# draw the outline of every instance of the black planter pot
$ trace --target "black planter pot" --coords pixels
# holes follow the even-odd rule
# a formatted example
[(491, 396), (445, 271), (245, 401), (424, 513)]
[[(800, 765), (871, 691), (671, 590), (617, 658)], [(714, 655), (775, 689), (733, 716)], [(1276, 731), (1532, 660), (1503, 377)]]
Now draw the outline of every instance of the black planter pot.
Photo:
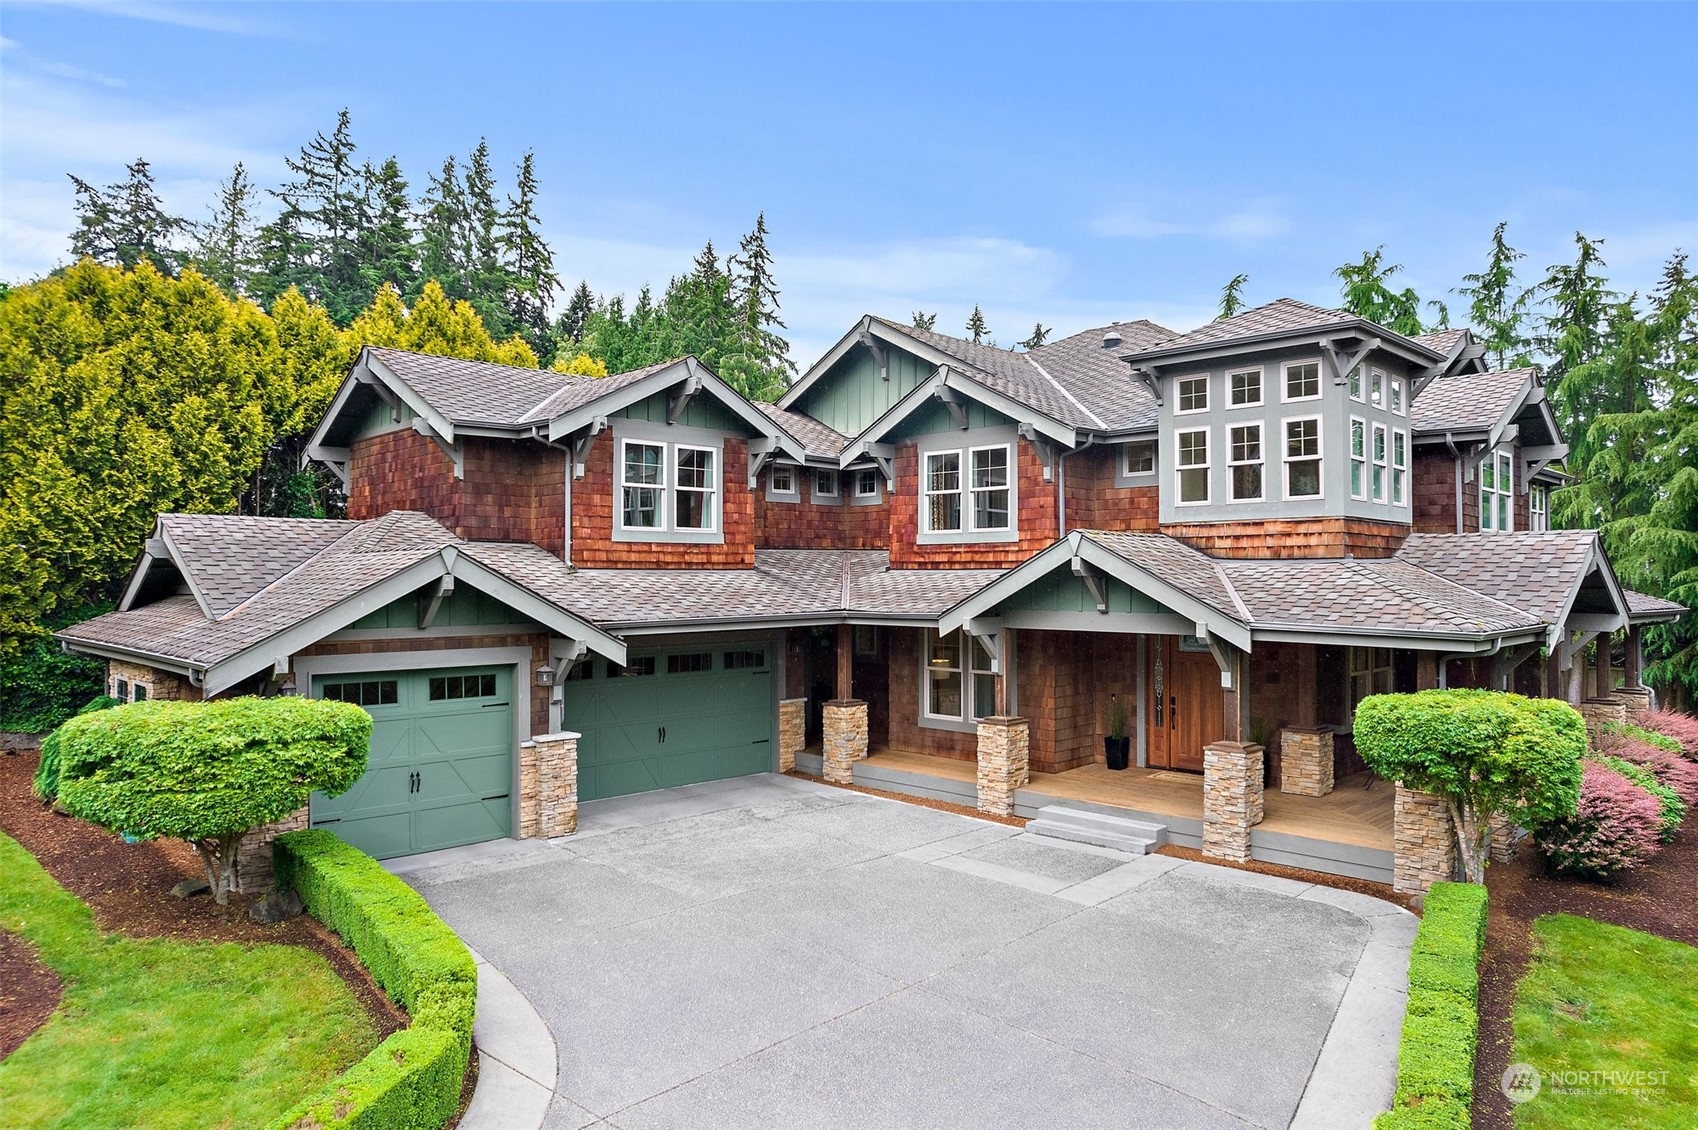
[(1127, 769), (1129, 764), (1129, 756), (1131, 741), (1129, 736), (1119, 737), (1105, 736), (1103, 740), (1108, 769), (1118, 771)]

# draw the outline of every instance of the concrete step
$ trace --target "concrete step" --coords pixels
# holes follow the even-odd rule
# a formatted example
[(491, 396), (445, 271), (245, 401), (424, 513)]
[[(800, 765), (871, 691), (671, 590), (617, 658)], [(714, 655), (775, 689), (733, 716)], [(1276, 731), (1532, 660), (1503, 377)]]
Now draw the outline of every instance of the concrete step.
[(1028, 833), (1118, 850), (1134, 854), (1146, 854), (1167, 841), (1167, 830), (1164, 825), (1107, 815), (1060, 805), (1050, 805), (1040, 809), (1037, 816), (1029, 820), (1024, 830)]

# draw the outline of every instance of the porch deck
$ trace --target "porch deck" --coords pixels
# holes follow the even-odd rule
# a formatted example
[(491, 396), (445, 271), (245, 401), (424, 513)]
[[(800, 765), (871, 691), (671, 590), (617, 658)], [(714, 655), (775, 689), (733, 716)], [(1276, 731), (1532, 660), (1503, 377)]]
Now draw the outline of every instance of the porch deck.
[[(1293, 796), (1269, 787), (1264, 796), (1264, 820), (1251, 830), (1252, 857), (1267, 862), (1388, 883), (1392, 882), (1394, 789), (1390, 783), (1361, 774), (1341, 779), (1331, 794), (1318, 798)], [(1058, 804), (1146, 820), (1167, 826), (1169, 843), (1201, 848), (1203, 805), (1201, 774), (1134, 768), (1116, 772), (1095, 764), (1055, 774), (1033, 773), (1031, 783), (1015, 794), (1015, 815), (1032, 818), (1046, 805)], [(971, 805), (976, 804), (976, 764), (970, 761), (887, 748), (875, 750), (855, 767), (856, 784)]]

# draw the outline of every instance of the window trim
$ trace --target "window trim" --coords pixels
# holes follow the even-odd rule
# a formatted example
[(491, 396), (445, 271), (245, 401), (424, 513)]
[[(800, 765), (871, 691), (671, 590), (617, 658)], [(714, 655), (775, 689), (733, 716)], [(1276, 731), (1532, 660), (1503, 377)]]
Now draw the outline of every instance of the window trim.
[(1390, 439), (1388, 425), (1378, 422), (1373, 422), (1370, 430), (1368, 454), (1372, 471), (1380, 472), (1376, 483), (1371, 472), (1370, 477), (1372, 502), (1383, 504), (1389, 500), (1389, 481)]
[(1359, 364), (1346, 375), (1347, 395), (1350, 401), (1366, 404), (1366, 383), (1363, 378), (1363, 367)]
[[(1225, 378), (1226, 411), (1230, 410), (1266, 406), (1266, 374), (1264, 365), (1254, 365), (1227, 370)], [(1233, 400), (1234, 391), (1233, 384), (1234, 377), (1246, 375), (1252, 373), (1257, 375), (1257, 400), (1238, 402)]]
[[(669, 531), (670, 498), (667, 489), (667, 472), (671, 463), (666, 442), (634, 437), (621, 437), (618, 444), (616, 466), (615, 531), (642, 535), (663, 534)], [(632, 445), (659, 449), (658, 477), (655, 483), (628, 483), (624, 474), (628, 468), (627, 453)], [(657, 521), (656, 526), (633, 526), (626, 523), (625, 490), (651, 489), (657, 493), (656, 507)]]
[[(1228, 491), (1225, 501), (1229, 503), (1258, 503), (1266, 501), (1266, 450), (1264, 421), (1258, 420), (1250, 423), (1228, 425), (1225, 449)], [(1261, 468), (1260, 489), (1256, 496), (1239, 497), (1236, 493), (1233, 470), (1241, 466), (1256, 466)], [(1234, 432), (1255, 428), (1259, 457), (1252, 460), (1240, 460), (1236, 458)]]
[(1409, 502), (1408, 493), (1408, 484), (1410, 441), (1408, 429), (1394, 427), (1391, 431), (1391, 505), (1399, 507), (1407, 506)]
[[(976, 664), (980, 646), (975, 638), (963, 629), (941, 636), (931, 627), (922, 634), (922, 644), (918, 658), (920, 686), (917, 708), (918, 725), (923, 728), (973, 733), (977, 731), (978, 717), (974, 676), (997, 674), (991, 667), (979, 668)], [(961, 680), (961, 715), (931, 714), (932, 667), (930, 659), (934, 648), (940, 641), (954, 637), (959, 638), (956, 666), (936, 669), (957, 673)], [(1015, 684), (1009, 664), (1005, 661), (1003, 674), (1006, 693), (1011, 694)], [(988, 706), (985, 717), (995, 710), (994, 702)]]
[[(694, 443), (680, 442), (672, 445), (672, 509), (668, 516), (672, 532), (693, 535), (718, 534), (721, 517), (723, 482), (724, 478), (721, 466), (721, 452), (717, 449)], [(711, 483), (705, 487), (686, 487), (681, 482), (679, 458), (686, 451), (705, 452), (712, 461)], [(707, 496), (703, 511), (708, 524), (698, 526), (682, 526), (677, 524), (677, 506), (685, 492)]]
[(1381, 368), (1370, 368), (1369, 372), (1368, 393), (1368, 402), (1372, 407), (1382, 410), (1386, 409), (1386, 389), (1387, 373)]
[[(838, 470), (826, 468), (815, 468), (813, 472), (810, 489), (812, 498), (816, 500), (825, 499), (836, 500), (841, 497), (841, 475)], [(831, 489), (827, 490), (821, 486), (826, 476), (830, 476)]]
[[(1370, 452), (1368, 422), (1364, 417), (1352, 415), (1348, 417), (1349, 427), (1347, 433), (1347, 459), (1351, 477), (1347, 485), (1349, 498), (1356, 501), (1369, 501), (1369, 460)], [(1362, 439), (1361, 453), (1357, 452), (1355, 443), (1359, 431)], [(1356, 473), (1360, 468), (1359, 479)]]
[[(1174, 485), (1173, 506), (1178, 507), (1206, 506), (1212, 504), (1212, 448), (1211, 427), (1176, 429), (1174, 433)], [(1203, 470), (1206, 488), (1205, 497), (1200, 500), (1184, 501), (1180, 476), (1186, 471)], [(1204, 462), (1200, 464), (1181, 464), (1179, 460), (1183, 450), (1182, 437), (1198, 434), (1204, 435)]]
[(1531, 483), (1528, 487), (1528, 506), (1529, 530), (1535, 532), (1544, 532), (1549, 530), (1549, 486), (1541, 483)]
[[(857, 500), (870, 500), (880, 498), (882, 493), (880, 475), (876, 468), (855, 468), (852, 472), (854, 479), (853, 497)], [(862, 490), (862, 484), (870, 476), (871, 490)]]
[(1388, 375), (1387, 384), (1387, 403), (1390, 413), (1399, 416), (1406, 416), (1408, 409), (1408, 403), (1405, 395), (1405, 383), (1402, 377), (1394, 375)]
[[(1326, 496), (1325, 481), (1325, 440), (1324, 417), (1320, 415), (1281, 418), (1280, 456), (1281, 472), (1281, 501), (1299, 501), (1306, 502), (1323, 500)], [(1290, 475), (1288, 467), (1292, 462), (1315, 462), (1318, 491), (1311, 495), (1291, 495), (1290, 490)], [(1313, 422), (1315, 426), (1316, 454), (1293, 457), (1289, 455), (1289, 424)]]
[[(993, 443), (973, 446), (966, 449), (962, 468), (963, 480), (962, 486), (964, 506), (963, 520), (969, 532), (1000, 534), (1012, 531), (1016, 524), (1013, 482), (1016, 473), (1015, 450), (1012, 444)], [(1002, 450), (1006, 455), (1005, 472), (1007, 480), (1002, 486), (978, 487), (972, 484), (973, 456), (982, 451)], [(976, 494), (1000, 491), (1006, 492), (1008, 499), (1008, 520), (1006, 526), (979, 527), (976, 523), (977, 508), (974, 504)]]
[[(1280, 383), (1281, 403), (1300, 403), (1321, 400), (1324, 394), (1324, 383), (1320, 358), (1297, 359), (1281, 362), (1281, 378)], [(1316, 370), (1316, 393), (1298, 396), (1290, 396), (1290, 369), (1313, 364)]]
[[(1370, 647), (1352, 646), (1347, 648), (1345, 689), (1346, 693), (1347, 724), (1353, 727), (1355, 710), (1362, 699), (1355, 697), (1355, 683), (1358, 677), (1365, 677), (1367, 682), (1367, 693), (1363, 698), (1379, 693), (1393, 693), (1396, 688), (1396, 660), (1395, 649)], [(1375, 676), (1385, 673), (1387, 690), (1378, 692), (1375, 688)], [(1377, 652), (1384, 652), (1386, 663), (1380, 664), (1375, 662)], [(1366, 663), (1358, 665), (1358, 657), (1366, 657)]]
[[(1019, 502), (1019, 451), (1018, 438), (1011, 427), (997, 427), (962, 432), (934, 433), (920, 438), (917, 454), (917, 473), (914, 488), (918, 509), (915, 539), (919, 545), (960, 544), (985, 544), (1018, 541), (1020, 523)], [(979, 528), (974, 525), (972, 475), (973, 452), (996, 448), (1004, 449), (1007, 455), (1008, 483), (1004, 489), (1008, 492), (1008, 527)], [(957, 490), (961, 501), (960, 527), (956, 529), (935, 530), (930, 527), (931, 514), (929, 462), (934, 457), (949, 454), (957, 455), (960, 476)]]
[[(797, 503), (801, 499), (799, 467), (790, 463), (772, 463), (767, 466), (765, 496), (767, 501)], [(772, 478), (774, 472), (782, 469), (790, 473), (791, 486), (789, 490), (780, 490), (773, 485)]]
[[(1483, 533), (1513, 532), (1515, 515), (1515, 483), (1514, 450), (1500, 447), (1490, 450), (1482, 459), (1482, 464), (1488, 459), (1493, 461), (1495, 483), (1500, 481), (1498, 460), (1502, 460), (1509, 468), (1509, 484), (1507, 488), (1500, 485), (1494, 487), (1491, 492), (1492, 498), (1503, 497), (1507, 499), (1504, 509), (1504, 516), (1502, 525), (1487, 526), (1485, 521), (1487, 493), (1483, 468), (1477, 468), (1476, 473), (1478, 481), (1478, 530)], [(1495, 506), (1492, 513), (1497, 513)]]
[[(1149, 485), (1156, 481), (1159, 474), (1160, 444), (1158, 439), (1154, 437), (1124, 440), (1118, 445), (1115, 486), (1121, 487)], [(1129, 449), (1134, 446), (1148, 444), (1151, 449), (1151, 462), (1148, 470), (1132, 471), (1129, 466)]]
[[(611, 500), (611, 541), (625, 543), (724, 544), (724, 516), (728, 470), (724, 450), (725, 436), (717, 431), (680, 425), (660, 425), (620, 418), (614, 422), (614, 469)], [(628, 526), (624, 522), (625, 452), (632, 443), (662, 448), (661, 482), (654, 487), (660, 491), (660, 524), (654, 527)], [(710, 453), (714, 464), (713, 484), (708, 492), (712, 503), (711, 526), (679, 528), (676, 523), (676, 478), (679, 449), (699, 449)]]

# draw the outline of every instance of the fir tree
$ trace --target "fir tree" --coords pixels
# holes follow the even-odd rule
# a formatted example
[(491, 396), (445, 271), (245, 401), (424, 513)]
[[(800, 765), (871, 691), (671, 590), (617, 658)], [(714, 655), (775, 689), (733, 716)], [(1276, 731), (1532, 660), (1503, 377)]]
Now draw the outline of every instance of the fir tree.
[(501, 233), (502, 215), (497, 202), (497, 192), (487, 140), (482, 138), (469, 157), (463, 183), (466, 221), (464, 230), (467, 240), (463, 253), (466, 269), (467, 299), (482, 318), (492, 335), (499, 339), (509, 336), (513, 329), (508, 313), (506, 299), (510, 279), (502, 261)]
[(928, 314), (922, 311), (913, 311), (911, 319), (911, 324), (914, 328), (929, 332), (934, 331), (937, 313)]
[(462, 299), (468, 296), (468, 265), (465, 249), (469, 241), (465, 195), (455, 156), (450, 155), (444, 160), (440, 173), (430, 176), (423, 203), (421, 228), (420, 271), (413, 290), (408, 292), (409, 299), (416, 298), (427, 281), (435, 280), (451, 299)]
[(1421, 303), (1413, 288), (1394, 292), (1388, 284), (1391, 277), (1402, 270), (1401, 265), (1384, 263), (1384, 245), (1363, 254), (1361, 262), (1341, 265), (1333, 273), (1342, 283), (1342, 309), (1405, 336), (1412, 336), (1424, 332), (1419, 316)]
[(1032, 334), (1026, 339), (1018, 343), (1019, 347), (1029, 351), (1041, 347), (1045, 342), (1052, 331), (1051, 327), (1046, 329), (1040, 322), (1035, 324)]
[(1600, 251), (1602, 240), (1592, 240), (1575, 232), (1576, 258), (1574, 264), (1552, 264), (1542, 285), (1550, 301), (1550, 309), (1540, 318), (1543, 330), (1539, 343), (1544, 354), (1552, 359), (1546, 374), (1548, 385), (1556, 388), (1569, 371), (1596, 358), (1600, 352), (1611, 307), (1618, 297), (1608, 289), (1602, 271), (1606, 266)]
[(972, 342), (976, 344), (980, 344), (984, 336), (990, 332), (979, 306), (975, 304), (972, 312), (966, 323), (965, 328)]
[(411, 292), (417, 280), (419, 251), (413, 225), (413, 213), (406, 181), (395, 157), (390, 156), (375, 171), (367, 167), (365, 178), (369, 200), (370, 225), (362, 234), (363, 273), (366, 286), (374, 295), (387, 283), (403, 294)]
[(78, 226), (71, 236), (71, 253), (78, 259), (86, 257), (103, 264), (132, 268), (144, 261), (166, 274), (174, 274), (185, 258), (176, 243), (190, 227), (185, 219), (165, 213), (147, 159), (140, 158), (126, 167), (127, 179), (102, 189), (72, 175)]
[(343, 109), (330, 136), (321, 131), (284, 163), (297, 178), (271, 193), (283, 202), (282, 213), (274, 223), (288, 229), (292, 239), (279, 232), (261, 236), (278, 254), (276, 266), (283, 276), (272, 281), (274, 291), (296, 284), (308, 298), (325, 307), (337, 325), (346, 326), (369, 302), (372, 294), (363, 266), (361, 243), (371, 222), (361, 168), (353, 162), (357, 147), (351, 138), (350, 113)]
[(564, 350), (567, 342), (575, 344), (582, 341), (588, 320), (596, 308), (596, 303), (586, 281), (581, 280), (555, 324), (556, 348)]
[(772, 274), (772, 258), (766, 243), (768, 232), (762, 211), (754, 228), (741, 239), (738, 252), (728, 260), (730, 283), (728, 294), (739, 351), (734, 357), (728, 357), (722, 377), (754, 401), (776, 399), (796, 371), (788, 355), (789, 343), (777, 331), (787, 328), (779, 313), (779, 294)]
[(253, 221), (253, 205), (256, 191), (243, 163), (238, 161), (227, 180), (220, 182), (217, 201), (210, 220), (199, 228), (199, 244), (193, 259), (197, 269), (231, 298), (253, 293), (255, 277), (261, 266), (257, 236)]
[(552, 350), (547, 312), (560, 281), (555, 274), (553, 253), (542, 237), (535, 207), (537, 188), (533, 154), (527, 151), (518, 167), (517, 196), (508, 196), (508, 208), (501, 220), (499, 236), (507, 283), (506, 312), (511, 327), (528, 341), (540, 355), (551, 355)]
[(1536, 296), (1532, 288), (1518, 289), (1514, 265), (1525, 254), (1509, 246), (1505, 238), (1507, 223), (1502, 221), (1494, 228), (1487, 266), (1482, 272), (1464, 276), (1464, 285), (1455, 292), (1469, 299), (1469, 320), (1474, 332), (1484, 346), (1494, 368), (1500, 370), (1532, 363), (1529, 348), (1531, 343), (1527, 328), (1532, 302)]
[(1243, 291), (1249, 280), (1249, 275), (1239, 272), (1222, 289), (1217, 320), (1223, 320), (1231, 317), (1245, 308), (1246, 303), (1243, 297)]

